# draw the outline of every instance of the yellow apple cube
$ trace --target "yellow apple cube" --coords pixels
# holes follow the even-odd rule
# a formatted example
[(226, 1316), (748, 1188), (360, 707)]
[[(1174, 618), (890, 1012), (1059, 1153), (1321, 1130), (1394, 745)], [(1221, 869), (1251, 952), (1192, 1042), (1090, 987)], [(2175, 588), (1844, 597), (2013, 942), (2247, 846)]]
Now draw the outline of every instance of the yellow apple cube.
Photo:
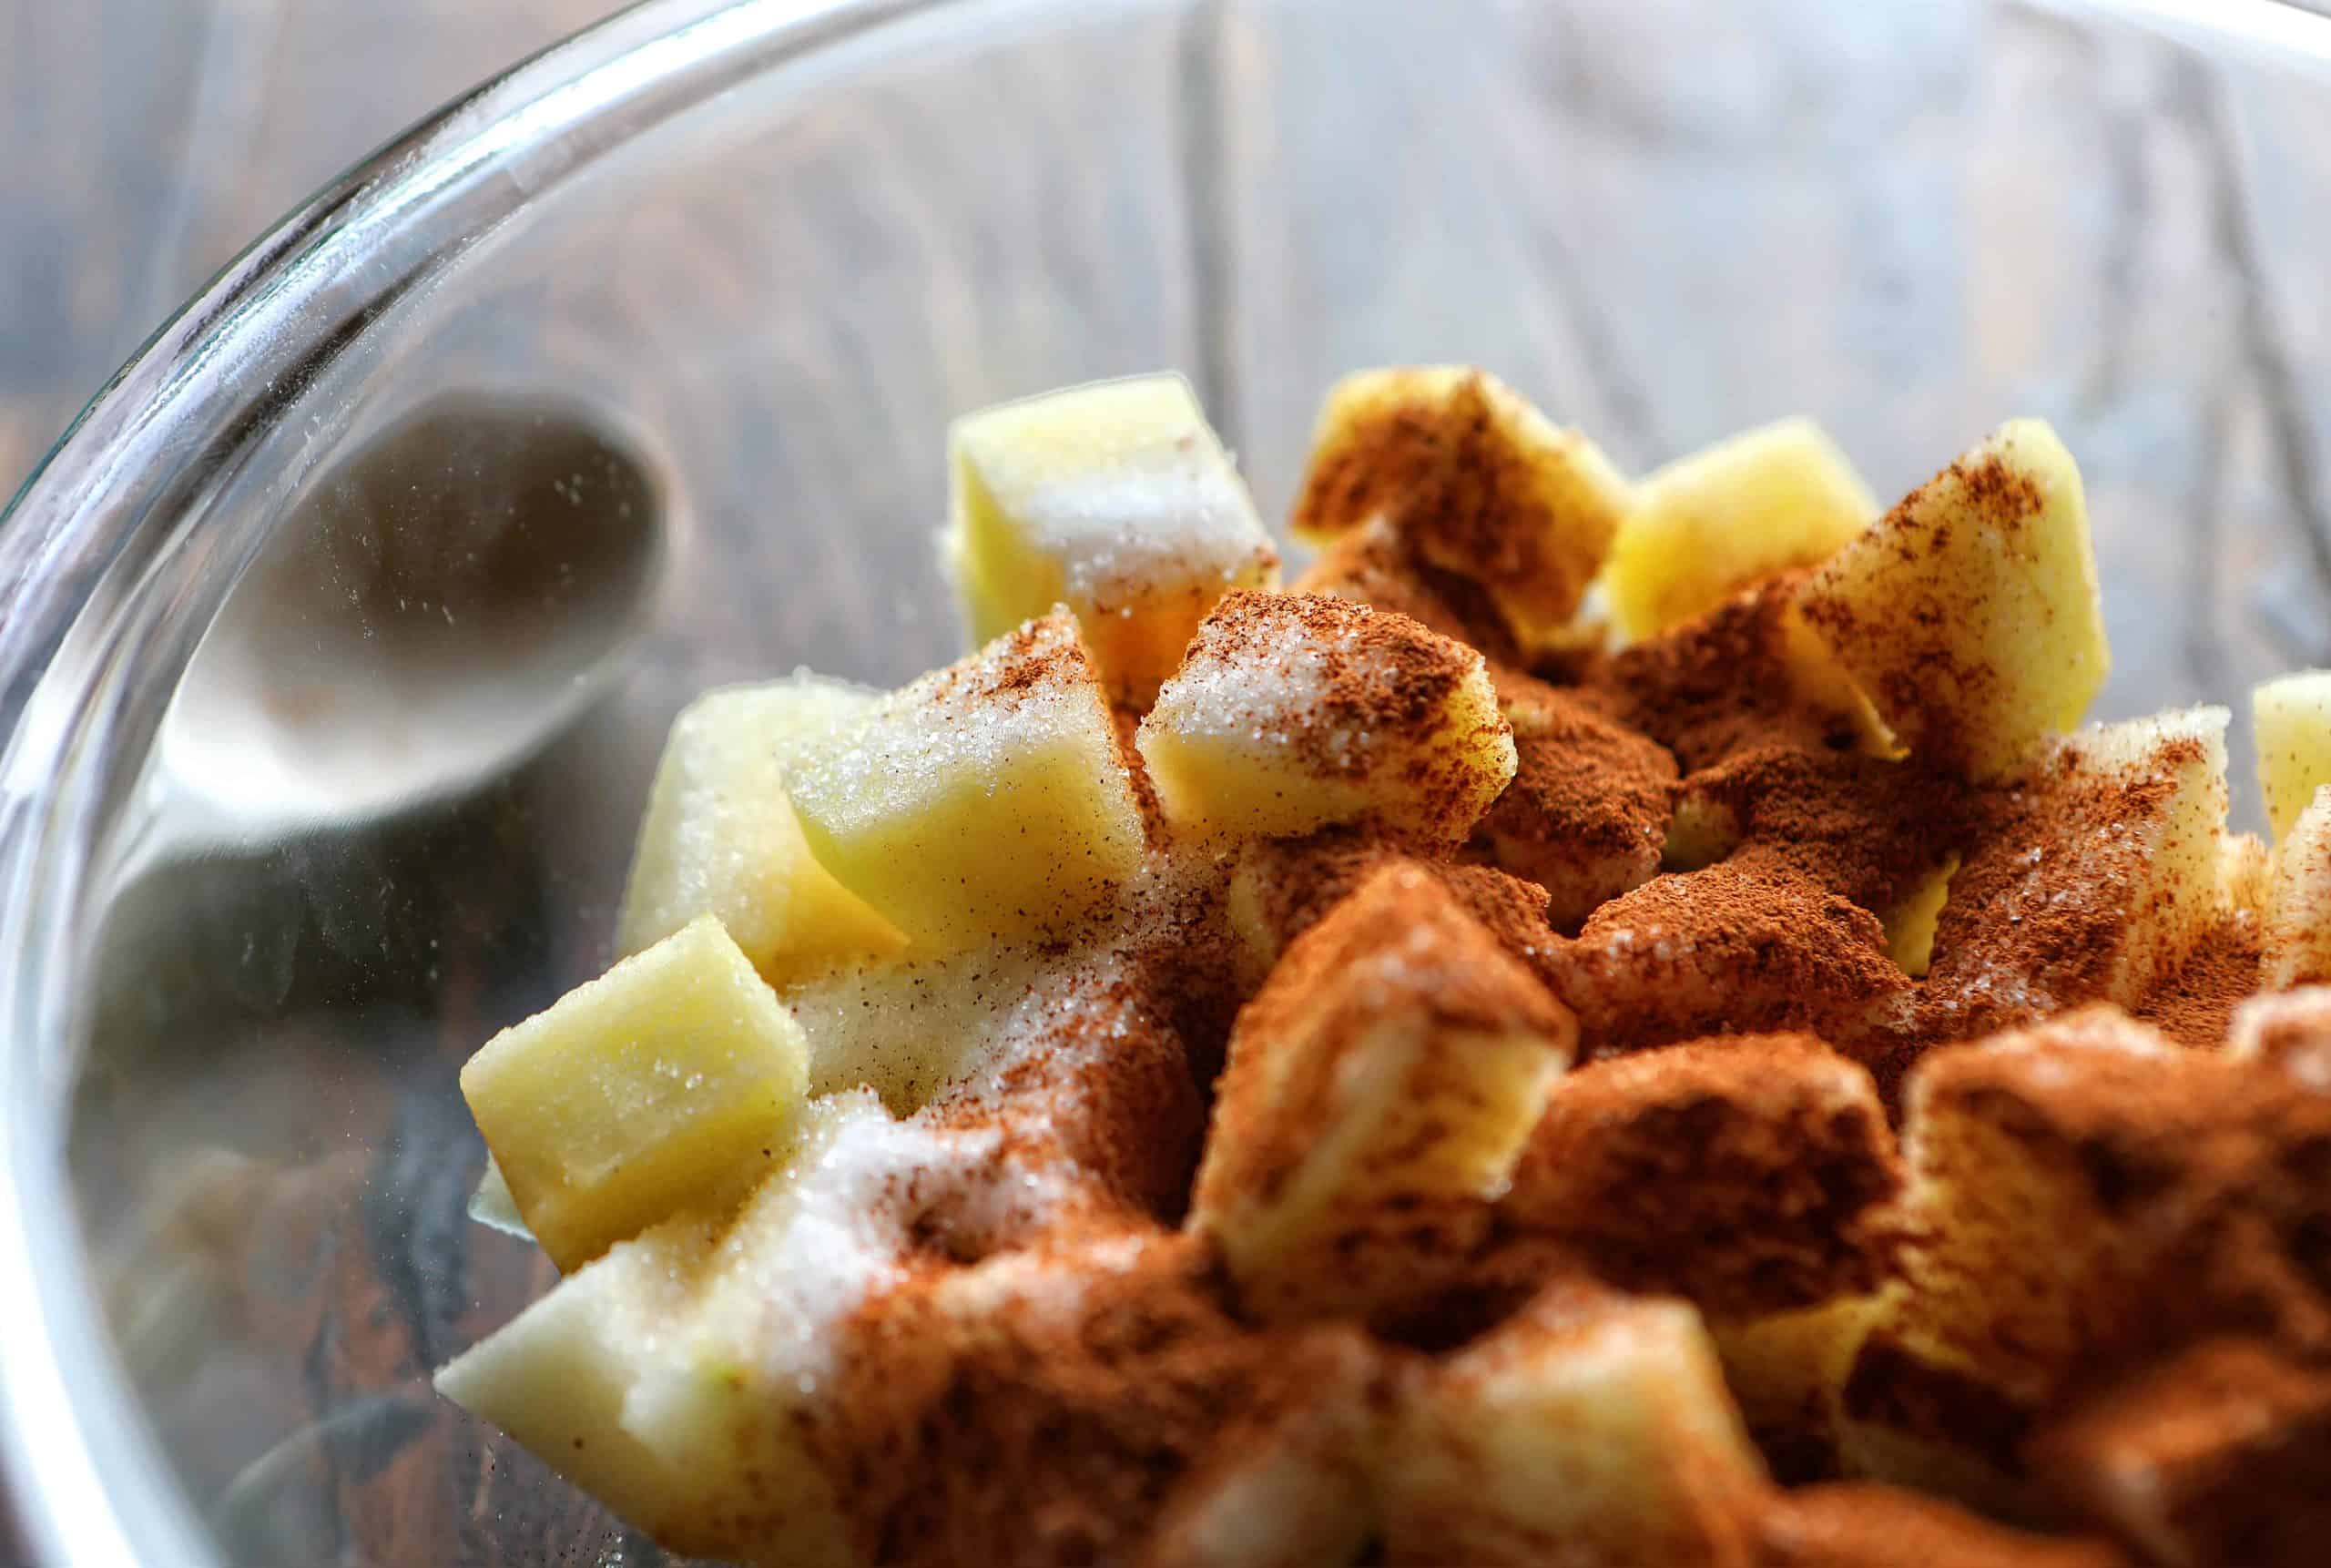
[(1431, 565), (1478, 582), (1488, 590), (1516, 636), (1529, 647), (1559, 646), (1634, 499), (1629, 483), (1592, 442), (1575, 431), (1560, 428), (1497, 379), (1471, 366), (1383, 368), (1351, 375), (1331, 389), (1318, 422), (1309, 467), (1291, 520), (1297, 537), (1320, 545), (1382, 516)]
[(1399, 1414), (1394, 1455), (1383, 1474), (1388, 1562), (1512, 1565), (1559, 1563), (1610, 1568), (1750, 1562), (1748, 1531), (1772, 1488), (1725, 1387), (1717, 1354), (1695, 1310), (1680, 1301), (1622, 1297), (1583, 1285), (1556, 1285), (1529, 1308), (1426, 1373)]
[(1325, 596), (1233, 592), (1203, 624), (1185, 660), (1140, 726), (1136, 742), (1167, 819), (1194, 829), (1234, 834), (1292, 836), (1343, 822), (1368, 822), (1441, 844), (1461, 841), (1516, 772), (1515, 745), (1480, 654), (1400, 615)]
[(1834, 555), (1803, 586), (1798, 602), (1805, 617), (1868, 697), (1887, 726), (1917, 756), (1980, 781), (2000, 779), (2024, 762), (2044, 739), (2076, 726), (2103, 680), (2109, 665), (2094, 555), (2079, 472), (2068, 452), (2043, 421), (2013, 421), (1901, 502), (1878, 524)]
[(524, 1223), (561, 1269), (574, 1269), (617, 1242), (683, 1210), (716, 1210), (738, 1199), (765, 1176), (807, 1089), (807, 1054), (801, 1031), (715, 919), (704, 917), (486, 1043), (462, 1069), (461, 1086)]
[(803, 1419), (819, 1413), (849, 1315), (873, 1292), (893, 1283), (911, 1214), (882, 1196), (949, 1157), (930, 1132), (891, 1120), (867, 1093), (831, 1097), (808, 1107), (778, 1153), (781, 1166), (729, 1224), (682, 1216), (614, 1247), (437, 1373), (436, 1387), (675, 1553), (836, 1568), (856, 1562), (834, 1485), (801, 1436)]
[(2252, 697), (2260, 779), (2272, 835), (2279, 841), (2323, 786), (2331, 783), (2331, 671), (2311, 670), (2292, 674), (2256, 687)]
[(1377, 872), (1293, 942), (1234, 1029), (1191, 1211), (1191, 1227), (1216, 1241), (1247, 1311), (1270, 1322), (1334, 1316), (1392, 1317), (1442, 1282), (1436, 1276), (1486, 1234), (1498, 1198), (1575, 1046), (1576, 1024), (1568, 1011), (1424, 868), (1397, 860)]
[(643, 951), (706, 914), (715, 916), (766, 979), (785, 985), (848, 959), (890, 955), (904, 946), (904, 936), (814, 859), (784, 786), (785, 767), (808, 741), (861, 718), (879, 694), (803, 674), (784, 681), (716, 690), (696, 700), (676, 718), (657, 770), (631, 870), (619, 926), (618, 949), (626, 955)]
[(1176, 664), (1197, 624), (1227, 588), (1276, 586), (1277, 557), (1244, 484), (1182, 376), (1165, 374), (1093, 383), (989, 409), (956, 421), (951, 431), (952, 514), (945, 549), (976, 641), (986, 642), (1063, 603), (1070, 606), (1114, 695), (1135, 706), (1145, 706)]
[(1137, 868), (1144, 844), (1141, 817), (1109, 706), (1074, 619), (1064, 607), (997, 639), (977, 654), (886, 697), (857, 725), (807, 744), (787, 776), (795, 808), (818, 860), (908, 936), (917, 952), (952, 952), (999, 939), (1060, 933), (1090, 911)]
[(1889, 953), (1905, 972), (1913, 978), (1922, 978), (1929, 973), (1937, 929), (1949, 895), (1949, 881), (1959, 863), (1959, 857), (1954, 854), (1926, 874), (1882, 916)]
[(2273, 991), (2331, 981), (2331, 788), (2318, 789), (2311, 803), (2287, 826), (2275, 850), (2262, 932), (2261, 983)]
[(2267, 842), (2255, 834), (2228, 832), (2223, 840), (2220, 859), (2220, 896), (2223, 907), (2231, 913), (2264, 919), (2270, 900), (2275, 859)]
[(1867, 484), (1819, 425), (1800, 417), (1750, 431), (1662, 468), (1638, 484), (1634, 506), (1618, 531), (1602, 580), (1617, 626), (1629, 638), (1641, 638), (1697, 616), (1755, 581), (1786, 570), (1820, 564), (1868, 529), (1881, 510)]

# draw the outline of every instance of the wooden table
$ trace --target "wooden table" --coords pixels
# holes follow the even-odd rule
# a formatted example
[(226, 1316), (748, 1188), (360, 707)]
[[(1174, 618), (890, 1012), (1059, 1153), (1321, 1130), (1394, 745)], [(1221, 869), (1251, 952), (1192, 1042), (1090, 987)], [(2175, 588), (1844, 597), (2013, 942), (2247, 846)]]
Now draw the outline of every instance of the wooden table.
[(492, 70), (533, 52), (616, 8), (616, 0), (0, 0), (0, 500), (7, 496), (94, 392), (197, 286), (276, 217), (373, 146)]

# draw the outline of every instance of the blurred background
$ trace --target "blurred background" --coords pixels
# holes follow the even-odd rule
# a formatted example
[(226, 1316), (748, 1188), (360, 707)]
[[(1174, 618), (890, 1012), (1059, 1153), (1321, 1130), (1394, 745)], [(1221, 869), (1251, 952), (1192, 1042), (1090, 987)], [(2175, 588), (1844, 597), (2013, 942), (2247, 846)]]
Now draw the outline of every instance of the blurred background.
[(620, 0), (0, 0), (0, 502), (5, 502), (88, 398), (192, 290), (283, 211), (371, 148), (481, 77), (618, 8)]

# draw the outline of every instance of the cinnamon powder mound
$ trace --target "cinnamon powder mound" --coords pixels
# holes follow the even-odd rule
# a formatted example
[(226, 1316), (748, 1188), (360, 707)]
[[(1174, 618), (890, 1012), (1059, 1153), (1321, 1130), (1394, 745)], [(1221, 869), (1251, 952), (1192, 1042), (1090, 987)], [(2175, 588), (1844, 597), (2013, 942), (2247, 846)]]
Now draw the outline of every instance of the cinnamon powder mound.
[(1827, 890), (1875, 912), (1893, 907), (1929, 872), (1983, 833), (1990, 813), (1982, 792), (1913, 763), (1768, 741), (1747, 745), (1684, 780), (1683, 795), (1726, 812), (1745, 845), (1760, 848)]
[(1789, 657), (1786, 623), (1806, 570), (1769, 577), (1702, 616), (1593, 663), (1582, 677), (1594, 701), (1615, 718), (1669, 750), (1686, 773), (1705, 768), (1747, 746), (1782, 744), (1809, 750), (1848, 751), (1859, 743), (1859, 733), (1850, 719), (1818, 709), (1801, 697)]
[(2234, 1010), (2259, 989), (2262, 938), (2255, 918), (2247, 911), (2236, 911), (2218, 921), (2202, 939), (2194, 953), (2136, 1010), (2136, 1015), (2187, 1047), (2215, 1050), (2226, 1041)]
[(1808, 1032), (1865, 1060), (1886, 1056), (1908, 1025), (1913, 984), (1888, 955), (1884, 932), (1874, 916), (1771, 853), (1748, 850), (1699, 871), (1664, 874), (1596, 910), (1575, 942), (1559, 945), (1552, 957), (1557, 992), (1579, 1015), (1583, 1047), (1593, 1054), (1608, 1054), (1725, 1033)]
[[(2204, 1333), (2236, 1330), (2265, 1334), (2304, 1357), (2331, 1357), (2331, 1100), (2262, 1064), (2164, 1046), (2143, 1051), (2083, 1042), (2076, 1033), (2083, 1018), (2109, 1019), (2102, 1007), (2025, 1036), (1937, 1051), (1921, 1064), (1910, 1095), (1912, 1148), (1947, 1125), (1955, 1143), (1978, 1129), (2047, 1185), (2061, 1212), (2086, 1211), (2081, 1253), (2033, 1254), (2025, 1262), (2068, 1307), (2065, 1354), (2092, 1368), (2111, 1369)], [(1991, 1155), (1921, 1221), (1937, 1233), (1931, 1260), (1909, 1259), (1913, 1282), (1956, 1258), (1961, 1268), (1990, 1255), (1965, 1238), (1990, 1236), (1990, 1248), (2046, 1246), (2046, 1237), (2015, 1234), (2016, 1215), (1996, 1215), (1981, 1186), (1987, 1176), (2008, 1179)], [(2071, 1375), (2031, 1332), (2019, 1331), (2019, 1343), (1980, 1351), (1986, 1360), (2028, 1363), (2032, 1383)]]
[[(1384, 756), (1409, 756), (1436, 738), (1445, 721), (1450, 697), (1483, 665), (1476, 651), (1400, 615), (1324, 596), (1237, 589), (1226, 594), (1205, 621), (1167, 691), (1202, 680), (1207, 708), (1228, 722), (1247, 721), (1284, 738), (1309, 772), (1323, 778), (1365, 779)], [(1354, 744), (1359, 736), (1375, 737), (1375, 743)]]
[(1499, 866), (1543, 886), (1550, 897), (1549, 918), (1557, 927), (1573, 932), (1600, 904), (1644, 882), (1659, 869), (1677, 768), (1664, 748), (1608, 718), (1578, 696), (1515, 672), (1497, 671), (1493, 675), (1504, 712), (1513, 728), (1517, 761), (1516, 775), (1475, 829), (1475, 840)]
[(1411, 382), (1412, 395), (1392, 397), (1319, 443), (1289, 519), (1298, 536), (1327, 537), (1379, 517), (1431, 558), (1522, 604), (1533, 619), (1557, 624), (1570, 616), (1607, 551), (1622, 504), (1603, 490), (1622, 484), (1614, 472), (1599, 480), (1562, 473), (1567, 467), (1608, 470), (1599, 454), (1581, 453), (1583, 438), (1548, 424), (1509, 390), (1478, 370), (1443, 385), (1430, 372)]
[(1548, 897), (1543, 888), (1491, 866), (1426, 858), (1417, 848), (1396, 837), (1370, 829), (1340, 826), (1298, 839), (1250, 840), (1242, 850), (1233, 881), (1231, 920), (1249, 944), (1271, 962), (1378, 871), (1397, 862), (1415, 867), (1441, 882), (1502, 949), (1544, 977), (1555, 938), (1547, 918)]
[(1336, 540), (1293, 582), (1291, 592), (1328, 596), (1404, 615), (1437, 633), (1473, 647), (1494, 666), (1520, 667), (1524, 657), (1484, 587), (1465, 576), (1432, 566), (1417, 555), (1387, 519), (1379, 516)]
[[(1996, 617), (1986, 581), (1930, 569), (1901, 575), (1884, 625), (1831, 586), (1815, 584), (1798, 596), (1801, 612), (1833, 646), (1860, 650), (1859, 666), (1875, 665), (1871, 697), (1880, 711), (1914, 739), (1921, 759), (1939, 769), (1967, 774), (1990, 738), (1968, 732), (1969, 716), (1997, 711), (2000, 688), (2012, 683), (2013, 673), (1960, 657), (1952, 639), (1936, 634), (1936, 628)], [(1948, 509), (1962, 513), (1962, 523), (2000, 535), (2004, 548), (2030, 556), (2029, 531), (2046, 502), (2033, 481), (1994, 453), (1957, 461), (1913, 492), (1878, 522), (1858, 547), (1879, 546), (1907, 565), (1945, 560), (1952, 524), (1926, 514), (1939, 510), (1936, 493), (1951, 493)]]
[(1501, 1228), (1552, 1237), (1576, 1249), (1597, 1277), (1629, 1291), (1684, 1295), (1713, 1318), (1740, 1319), (1873, 1291), (1890, 1275), (1898, 1234), (1891, 1207), (1904, 1178), (1893, 1135), (1868, 1073), (1807, 1035), (1730, 1036), (1645, 1052), (1579, 1068), (1558, 1084), (1498, 1213)]
[(810, 1434), (865, 1561), (908, 1568), (980, 1563), (1071, 1565), (1131, 1561), (1185, 1483), (1219, 1470), (1277, 1415), (1319, 1399), (1349, 1396), (1354, 1360), (1375, 1361), (1349, 1327), (1273, 1332), (1253, 1330), (1229, 1315), (1213, 1257), (1195, 1238), (1134, 1232), (1069, 1238), (994, 1259), (972, 1271), (931, 1270), (867, 1304), (847, 1326), (828, 1420)]
[[(1227, 1067), (1218, 1091), (1198, 1203), (1219, 1211), (1236, 1207), (1247, 1196), (1273, 1200), (1308, 1151), (1330, 1130), (1320, 1125), (1316, 1113), (1334, 1101), (1329, 1084), (1388, 1014), (1430, 1029), (1453, 1043), (1471, 1037), (1536, 1036), (1562, 1061), (1567, 1061), (1578, 1028), (1570, 1012), (1461, 906), (1445, 885), (1419, 867), (1394, 862), (1380, 869), (1288, 947), (1264, 989), (1237, 1017)], [(1311, 1043), (1297, 1060), (1285, 1048), (1291, 1040)], [(1462, 1061), (1451, 1060), (1445, 1070), (1461, 1073)]]

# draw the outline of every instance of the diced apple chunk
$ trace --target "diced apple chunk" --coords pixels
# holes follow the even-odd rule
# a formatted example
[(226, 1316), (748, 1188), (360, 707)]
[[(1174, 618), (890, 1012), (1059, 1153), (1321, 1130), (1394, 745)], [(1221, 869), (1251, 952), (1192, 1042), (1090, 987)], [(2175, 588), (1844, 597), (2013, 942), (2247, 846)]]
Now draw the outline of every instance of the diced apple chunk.
[(1926, 983), (1929, 1003), (1962, 1013), (1961, 1033), (2030, 1022), (2059, 1009), (2103, 999), (2135, 1007), (2155, 983), (2175, 971), (2224, 911), (2222, 865), (2226, 806), (2224, 709), (2204, 708), (2089, 728), (2044, 747), (2018, 780), (2029, 814), (1972, 846), (1950, 881)]
[(1235, 592), (1227, 596), (1200, 628), (1186, 657), (1139, 728), (1137, 744), (1167, 818), (1208, 831), (1289, 837), (1342, 822), (1369, 822), (1441, 844), (1461, 840), (1512, 778), (1517, 766), (1513, 739), (1479, 654), (1401, 616), (1323, 596)]
[(986, 643), (1062, 602), (1070, 607), (1112, 691), (1124, 701), (1145, 706), (1176, 664), (1196, 626), (1227, 588), (1275, 586), (1277, 558), (1243, 484), (1182, 376), (1166, 374), (1094, 383), (985, 410), (958, 420), (951, 429), (952, 516), (946, 547), (976, 640)]
[(862, 718), (878, 694), (803, 674), (785, 681), (717, 690), (697, 699), (676, 718), (650, 790), (623, 908), (617, 947), (627, 956), (663, 940), (703, 914), (717, 916), (737, 944), (772, 983), (784, 984), (850, 958), (888, 956), (904, 946), (904, 936), (815, 860), (784, 787), (786, 765), (809, 741)]
[(1409, 541), (1394, 531), (1388, 519), (1379, 517), (1339, 537), (1303, 570), (1291, 585), (1294, 592), (1321, 594), (1404, 615), (1434, 631), (1475, 647), (1492, 667), (1522, 667), (1528, 660), (1485, 588), (1469, 577), (1433, 567), (1420, 559)]
[(2331, 671), (2309, 669), (2259, 685), (2252, 694), (2259, 773), (2271, 833), (2279, 841), (2324, 785), (2331, 784)]
[(1497, 679), (1502, 710), (1512, 728), (1518, 765), (1514, 778), (1483, 817), (1473, 840), (1501, 868), (1542, 885), (1549, 893), (1549, 918), (1558, 928), (1574, 929), (1602, 903), (1644, 883), (1659, 869), (1669, 829), (1676, 766), (1668, 751), (1605, 717), (1578, 697), (1526, 677), (1505, 675)]
[(2019, 1465), (2020, 1430), (2095, 1372), (2140, 1364), (2162, 1347), (2224, 1329), (2313, 1337), (2331, 1308), (2331, 1294), (2304, 1258), (2309, 1237), (2331, 1223), (2331, 1201), (2319, 1175), (2323, 1151), (2331, 1145), (2331, 1098), (2296, 1091), (2285, 1071), (2217, 1052), (2184, 1049), (2110, 1006), (2064, 1013), (2034, 1029), (1929, 1052), (1909, 1077), (1905, 1144), (1911, 1170), (1903, 1286), (1864, 1349), (1845, 1396), (1850, 1441), (1882, 1475), (1998, 1501)]
[(870, 1294), (893, 1283), (917, 1211), (895, 1197), (914, 1183), (946, 1188), (953, 1155), (927, 1129), (891, 1120), (869, 1094), (850, 1094), (810, 1105), (779, 1154), (782, 1174), (763, 1185), (730, 1226), (683, 1217), (614, 1247), (437, 1373), (437, 1387), (676, 1553), (837, 1568), (856, 1562), (835, 1487), (802, 1437), (805, 1418), (823, 1413), (845, 1323)]
[(2108, 665), (2096, 567), (2080, 474), (2069, 453), (2043, 421), (2012, 421), (1899, 504), (1871, 529), (1839, 550), (1805, 585), (1798, 603), (1812, 626), (1871, 698), (1880, 718), (1916, 756), (1978, 780), (1996, 779), (2021, 765), (2046, 738), (2072, 728), (2102, 683)]
[(615, 1244), (684, 1210), (714, 1211), (742, 1197), (766, 1173), (806, 1090), (806, 1049), (800, 1030), (714, 918), (704, 917), (489, 1041), (462, 1069), (461, 1086), (524, 1223), (561, 1269), (573, 1270)]
[(1802, 418), (1786, 420), (1741, 434), (1664, 467), (1638, 484), (1634, 507), (1617, 532), (1603, 579), (1616, 623), (1624, 635), (1638, 639), (1692, 618), (1756, 580), (1787, 569), (1818, 565), (1865, 531), (1879, 514), (1878, 504), (1859, 474), (1817, 424)]
[(1707, 1325), (1724, 1366), (1726, 1381), (1758, 1446), (1784, 1482), (1837, 1472), (1844, 1384), (1881, 1298), (1875, 1295), (1843, 1297), (1817, 1306)]
[(1298, 537), (1320, 545), (1379, 517), (1387, 518), (1428, 563), (1481, 583), (1525, 646), (1559, 645), (1632, 502), (1631, 486), (1598, 448), (1577, 432), (1560, 428), (1496, 379), (1475, 368), (1445, 366), (1380, 369), (1351, 375), (1331, 389), (1318, 422), (1309, 468), (1291, 520)]
[(1268, 1321), (1337, 1315), (1392, 1316), (1437, 1287), (1436, 1269), (1459, 1265), (1490, 1224), (1491, 1211), (1573, 1048), (1576, 1029), (1566, 1009), (1464, 909), (1444, 883), (1412, 864), (1395, 863), (1378, 872), (1295, 942), (1235, 1028), (1192, 1207), (1192, 1228), (1216, 1239), (1247, 1310)]
[(2274, 852), (2262, 936), (2261, 979), (2265, 987), (2278, 990), (2302, 984), (2331, 982), (2331, 787), (2318, 789), (2312, 800), (2284, 830)]
[(919, 951), (952, 952), (997, 939), (1060, 933), (1087, 913), (1137, 868), (1144, 842), (1140, 815), (1110, 710), (1073, 616), (1058, 608), (962, 661), (884, 697), (860, 724), (807, 745), (787, 779), (807, 837), (819, 861), (904, 932)]
[(1747, 1563), (1750, 1523), (1771, 1489), (1724, 1383), (1716, 1355), (1695, 1311), (1679, 1301), (1619, 1297), (1588, 1286), (1562, 1285), (1427, 1374), (1400, 1418), (1394, 1461), (1386, 1470), (1387, 1562), (1514, 1565), (1556, 1563), (1624, 1568), (1681, 1563)]

